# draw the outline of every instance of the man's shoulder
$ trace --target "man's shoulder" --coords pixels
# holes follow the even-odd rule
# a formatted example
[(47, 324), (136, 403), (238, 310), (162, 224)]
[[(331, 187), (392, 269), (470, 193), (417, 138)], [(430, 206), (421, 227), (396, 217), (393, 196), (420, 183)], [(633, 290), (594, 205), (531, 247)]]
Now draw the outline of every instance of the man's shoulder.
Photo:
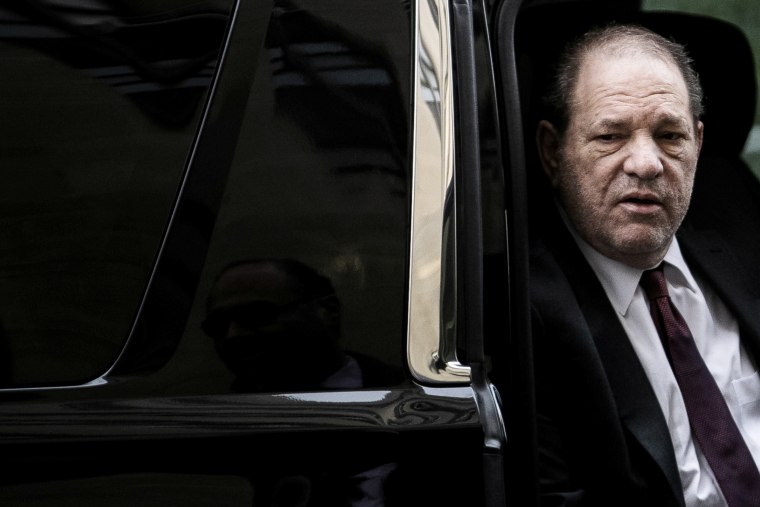
[(682, 227), (677, 234), (683, 255), (690, 268), (703, 279), (713, 286), (717, 286), (719, 292), (724, 292), (723, 285), (728, 293), (741, 293), (745, 297), (760, 298), (760, 265), (757, 261), (758, 252), (751, 249), (739, 238), (727, 238), (719, 231), (712, 229), (706, 230)]
[(537, 238), (531, 245), (530, 256), (530, 295), (534, 327), (534, 334), (548, 333), (553, 335), (557, 329), (563, 329), (563, 336), (574, 334), (570, 331), (585, 321), (581, 307), (581, 302), (589, 290), (588, 283), (593, 283), (594, 279), (586, 279), (582, 273), (586, 273), (593, 277), (593, 273), (574, 244), (568, 243), (564, 246), (557, 245), (555, 241), (545, 242)]
[[(570, 287), (571, 283), (582, 283), (585, 274), (593, 275), (591, 269), (567, 228), (559, 217), (555, 215), (553, 219), (544, 221), (540, 229), (535, 231), (530, 241), (529, 249), (531, 287), (540, 291), (545, 288)], [(580, 272), (581, 276), (577, 276)]]
[(573, 341), (582, 336), (587, 343), (592, 334), (588, 322), (603, 323), (616, 322), (614, 310), (599, 279), (561, 219), (532, 238), (530, 246), (530, 292), (534, 326), (539, 333), (557, 334), (560, 329), (563, 339)]

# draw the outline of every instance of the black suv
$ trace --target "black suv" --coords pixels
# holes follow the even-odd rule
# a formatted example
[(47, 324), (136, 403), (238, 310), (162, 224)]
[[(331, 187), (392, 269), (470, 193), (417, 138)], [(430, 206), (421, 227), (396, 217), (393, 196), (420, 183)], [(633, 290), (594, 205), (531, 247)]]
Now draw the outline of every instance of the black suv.
[[(0, 399), (0, 505), (473, 506), (536, 505), (538, 496), (528, 288), (528, 238), (531, 220), (543, 202), (534, 187), (533, 114), (553, 58), (566, 39), (600, 22), (635, 20), (687, 43), (706, 82), (708, 138), (705, 159), (729, 168), (719, 179), (706, 170), (695, 191), (694, 216), (722, 226), (760, 230), (760, 190), (752, 171), (760, 146), (754, 110), (756, 92), (752, 45), (760, 27), (737, 27), (753, 0), (714, 1), (700, 14), (690, 2), (558, 0), (30, 0), (0, 4)], [(747, 255), (760, 254), (760, 240), (747, 243)]]

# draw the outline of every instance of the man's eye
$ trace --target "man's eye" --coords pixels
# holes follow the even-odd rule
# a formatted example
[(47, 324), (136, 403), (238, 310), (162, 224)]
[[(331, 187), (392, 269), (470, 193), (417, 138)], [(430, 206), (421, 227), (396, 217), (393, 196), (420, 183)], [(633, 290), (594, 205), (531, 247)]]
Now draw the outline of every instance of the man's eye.
[(685, 138), (685, 135), (679, 132), (667, 132), (660, 134), (660, 138), (665, 140), (668, 141), (677, 141)]
[(602, 135), (598, 135), (596, 139), (603, 142), (612, 142), (620, 139), (621, 136), (618, 134), (600, 134)]

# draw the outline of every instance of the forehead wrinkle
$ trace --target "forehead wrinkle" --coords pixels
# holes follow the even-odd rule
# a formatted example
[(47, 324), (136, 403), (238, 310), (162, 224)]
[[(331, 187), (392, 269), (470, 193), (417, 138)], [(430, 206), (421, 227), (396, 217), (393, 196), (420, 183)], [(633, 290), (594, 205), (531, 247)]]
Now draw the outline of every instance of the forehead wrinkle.
[[(657, 118), (659, 122), (687, 123), (687, 118), (677, 112), (678, 106), (683, 106), (688, 110), (679, 95), (670, 91), (655, 91), (644, 94), (632, 94), (614, 93), (603, 96), (597, 96), (587, 102), (579, 100), (574, 101), (572, 110), (573, 116), (584, 111), (592, 115), (591, 121), (596, 125), (611, 126), (631, 123), (638, 118)], [(633, 115), (629, 114), (631, 110), (635, 111)]]
[(659, 83), (649, 89), (644, 86), (632, 86), (627, 83), (617, 83), (613, 84), (602, 84), (591, 90), (586, 90), (582, 92), (578, 89), (574, 98), (573, 102), (576, 106), (585, 101), (577, 95), (583, 95), (592, 97), (587, 101), (593, 104), (602, 102), (609, 99), (614, 103), (619, 103), (622, 105), (635, 105), (629, 103), (628, 100), (641, 101), (656, 98), (660, 101), (668, 101), (677, 102), (683, 105), (683, 99), (676, 89), (670, 84), (665, 84)]
[[(628, 59), (623, 55), (596, 55), (597, 59), (586, 57), (581, 61), (577, 80), (570, 95), (573, 102), (577, 102), (581, 93), (590, 92), (592, 97), (613, 95), (618, 93), (629, 96), (642, 98), (659, 93), (682, 95), (688, 99), (688, 89), (681, 73), (673, 61), (644, 53), (633, 53), (626, 55), (632, 57), (634, 68), (641, 64), (642, 60), (650, 60), (650, 70), (643, 75), (639, 73), (634, 77), (621, 77), (611, 69)], [(663, 65), (672, 74), (663, 80), (663, 75), (655, 69)]]
[(653, 106), (640, 108), (633, 106), (637, 113), (634, 115), (621, 115), (608, 111), (595, 114), (591, 122), (595, 126), (608, 127), (625, 126), (633, 124), (643, 119), (652, 120), (657, 124), (674, 124), (684, 126), (688, 125), (688, 118), (671, 110), (667, 105), (657, 105)]

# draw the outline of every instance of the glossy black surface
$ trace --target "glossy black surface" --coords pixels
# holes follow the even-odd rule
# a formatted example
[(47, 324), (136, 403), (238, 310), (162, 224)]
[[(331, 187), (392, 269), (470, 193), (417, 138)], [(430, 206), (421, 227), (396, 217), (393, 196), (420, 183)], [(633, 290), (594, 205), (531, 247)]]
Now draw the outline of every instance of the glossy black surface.
[[(476, 506), (482, 501), (480, 465), (482, 434), (471, 388), (420, 388), (409, 379), (404, 362), (409, 219), (412, 27), (410, 5), (402, 1), (301, 1), (242, 1), (233, 11), (228, 31), (209, 30), (225, 41), (211, 89), (193, 142), (182, 155), (188, 159), (166, 183), (178, 200), (159, 216), (147, 203), (144, 212), (151, 230), (161, 231), (171, 210), (169, 226), (155, 260), (147, 261), (148, 288), (140, 306), (119, 307), (132, 325), (129, 341), (111, 370), (86, 385), (0, 391), (0, 502), (4, 505), (378, 505), (440, 505), (447, 501)], [(142, 3), (112, 2), (109, 9), (131, 15), (111, 32), (119, 44), (104, 44), (105, 51), (118, 53), (125, 43), (134, 45), (129, 60), (142, 75), (176, 84), (172, 72), (194, 65), (156, 64), (163, 52), (202, 43), (183, 44), (164, 30), (160, 19), (142, 18)], [(165, 85), (155, 101), (129, 98), (132, 107), (169, 129)], [(163, 1), (193, 35), (201, 32), (202, 15)], [(74, 2), (62, 10), (63, 22), (84, 16)], [(80, 36), (98, 39), (107, 22), (82, 29)], [(335, 356), (341, 374), (324, 376)], [(151, 33), (166, 37), (165, 44), (148, 44)], [(284, 264), (301, 266), (284, 273), (272, 267)], [(154, 150), (142, 149), (140, 156), (155, 157)], [(248, 327), (247, 334), (232, 333), (234, 327)]]
[(4, 169), (0, 200), (0, 387), (80, 383), (106, 372), (123, 347), (152, 268), (216, 65), (231, 2), (167, 2), (150, 6), (116, 2), (52, 2), (37, 0), (0, 6), (0, 165)]
[[(334, 347), (341, 356), (333, 361), (345, 366), (345, 357), (357, 359), (364, 374), (348, 387), (378, 387), (399, 382), (369, 371), (397, 371), (391, 378), (402, 379), (405, 322), (408, 213), (410, 92), (411, 27), (409, 13), (402, 4), (369, 2), (320, 2), (275, 2), (270, 13), (262, 3), (241, 4), (215, 94), (190, 165), (190, 170), (162, 257), (130, 343), (114, 374), (121, 375), (163, 367), (159, 382), (173, 393), (309, 389), (330, 388), (323, 372), (315, 376), (307, 372), (334, 360), (319, 351)], [(267, 287), (260, 275), (228, 268), (262, 261), (297, 263), (329, 280), (334, 305), (312, 309), (317, 314), (334, 312), (329, 335), (318, 348), (324, 320), (299, 314), (285, 335), (248, 329), (246, 344), (239, 335), (232, 352), (202, 329), (211, 312), (241, 315), (238, 308), (215, 308), (210, 297), (219, 290), (220, 278), (226, 271), (248, 287), (247, 305), (275, 302), (276, 296), (260, 294)], [(236, 380), (228, 359), (256, 351), (263, 381)], [(281, 303), (304, 300), (295, 288)]]
[(118, 400), (96, 400), (55, 403), (44, 402), (19, 404), (7, 400), (0, 407), (0, 435), (3, 445), (29, 443), (51, 443), (62, 444), (80, 441), (110, 441), (127, 438), (170, 439), (221, 436), (239, 437), (252, 434), (302, 430), (392, 430), (396, 431), (420, 429), (472, 429), (478, 427), (478, 419), (470, 388), (434, 389), (409, 388), (404, 390), (309, 393), (273, 395), (240, 395), (157, 398)]
[[(0, 484), (0, 501), (4, 505), (102, 505), (150, 505), (165, 502), (192, 505), (270, 505), (294, 494), (304, 503), (280, 503), (275, 505), (370, 505), (377, 497), (390, 506), (436, 505), (445, 500), (478, 505), (479, 475), (479, 423), (470, 388), (269, 395), (239, 395), (112, 401), (108, 400), (61, 403), (3, 403), (0, 420), (4, 464)], [(458, 484), (456, 491), (440, 485)]]

